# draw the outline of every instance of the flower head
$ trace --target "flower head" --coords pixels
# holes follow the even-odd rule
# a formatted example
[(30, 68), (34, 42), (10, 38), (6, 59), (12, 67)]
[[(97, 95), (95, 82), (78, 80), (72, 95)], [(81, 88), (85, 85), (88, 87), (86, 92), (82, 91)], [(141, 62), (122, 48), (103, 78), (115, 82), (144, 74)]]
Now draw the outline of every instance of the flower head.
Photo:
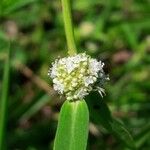
[(106, 77), (104, 72), (103, 69), (104, 63), (95, 59), (84, 53), (83, 53), (59, 59), (56, 59), (54, 63), (52, 63), (52, 67), (49, 70), (48, 74), (53, 80), (53, 84), (54, 90), (58, 91), (58, 93), (63, 94), (65, 94), (67, 99), (70, 100), (75, 100), (84, 98), (84, 97), (90, 93), (90, 91), (97, 89), (101, 95), (104, 91), (104, 89), (102, 87), (105, 80), (108, 80), (108, 77)]

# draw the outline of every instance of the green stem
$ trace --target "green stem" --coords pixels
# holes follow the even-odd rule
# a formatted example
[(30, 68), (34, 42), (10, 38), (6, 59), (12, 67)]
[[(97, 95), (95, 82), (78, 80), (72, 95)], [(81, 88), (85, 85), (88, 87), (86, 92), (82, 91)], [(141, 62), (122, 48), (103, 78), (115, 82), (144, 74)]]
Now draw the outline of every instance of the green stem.
[(65, 32), (67, 41), (68, 51), (69, 55), (73, 55), (77, 53), (75, 41), (73, 27), (72, 18), (71, 11), (71, 7), (70, 0), (61, 0), (62, 2), (63, 15), (64, 21)]

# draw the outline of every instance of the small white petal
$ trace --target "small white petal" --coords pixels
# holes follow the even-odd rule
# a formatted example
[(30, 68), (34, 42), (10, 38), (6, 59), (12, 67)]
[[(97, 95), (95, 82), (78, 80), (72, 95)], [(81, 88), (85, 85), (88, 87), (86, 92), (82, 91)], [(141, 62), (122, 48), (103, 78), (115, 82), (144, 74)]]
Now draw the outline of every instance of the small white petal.
[(75, 95), (78, 95), (76, 96), (80, 99), (84, 98), (84, 96), (88, 95), (88, 94), (85, 89), (82, 88), (78, 91), (77, 91)]
[(50, 73), (49, 73), (51, 78), (55, 78), (57, 75), (57, 65), (55, 64), (54, 63), (51, 69)]
[(90, 72), (94, 75), (96, 75), (101, 69), (102, 71), (102, 69), (104, 65), (105, 64), (100, 61), (99, 62), (95, 59), (91, 59), (90, 62), (89, 66)]
[(93, 84), (95, 82), (95, 78), (94, 78), (91, 76), (87, 77), (85, 77), (84, 80), (85, 86), (87, 86), (88, 88), (89, 84)]
[(66, 64), (66, 68), (69, 74), (70, 73), (74, 70), (75, 67), (73, 63), (71, 62), (67, 62)]
[(53, 86), (55, 88), (53, 89), (61, 93), (62, 94), (64, 90), (64, 85), (62, 84), (57, 80), (56, 80)]
[(97, 89), (100, 95), (103, 97), (103, 93), (105, 96), (105, 90), (103, 88), (99, 87), (97, 87)]
[(68, 73), (70, 73), (78, 66), (74, 63), (73, 58), (70, 58), (70, 57), (66, 59), (65, 64), (66, 68)]

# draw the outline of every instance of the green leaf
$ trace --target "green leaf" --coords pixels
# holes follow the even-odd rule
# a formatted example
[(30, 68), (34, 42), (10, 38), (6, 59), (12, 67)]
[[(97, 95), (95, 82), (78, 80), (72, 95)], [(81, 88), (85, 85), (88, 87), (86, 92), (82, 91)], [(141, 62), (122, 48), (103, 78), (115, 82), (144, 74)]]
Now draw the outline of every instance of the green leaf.
[(5, 145), (6, 145), (5, 142), (6, 142), (4, 138), (5, 138), (6, 122), (7, 114), (6, 116), (7, 111), (8, 95), (9, 79), (10, 63), (10, 48), (8, 48), (8, 53), (5, 61), (4, 72), (3, 77), (2, 92), (0, 103), (0, 150), (3, 150)]
[(137, 35), (136, 35), (134, 30), (132, 29), (130, 25), (126, 24), (123, 24), (121, 27), (122, 30), (124, 35), (125, 35), (125, 37), (128, 42), (126, 43), (130, 43), (129, 44), (134, 51), (137, 49), (137, 44), (138, 46), (137, 41)]
[(57, 130), (55, 139), (54, 144), (54, 150), (85, 150), (86, 148), (88, 135), (89, 121), (89, 114), (87, 105), (85, 101), (84, 100), (81, 100), (73, 102), (67, 101), (65, 101), (61, 109), (60, 114)]
[(138, 149), (140, 149), (143, 145), (144, 143), (150, 139), (150, 123), (147, 124), (143, 127), (142, 127), (140, 132), (135, 136), (135, 142)]
[(104, 101), (104, 99), (101, 99), (99, 94), (95, 93), (92, 93), (88, 98), (87, 103), (88, 101), (89, 108), (90, 110), (91, 118), (95, 123), (100, 124), (109, 132), (112, 134), (123, 143), (123, 144), (132, 149), (136, 149), (135, 148), (134, 142), (132, 137), (128, 131), (125, 127), (124, 124), (119, 121), (113, 117), (112, 116), (110, 111), (107, 105)]
[(133, 139), (131, 135), (124, 125), (123, 123), (118, 120), (114, 118), (113, 117), (113, 121), (111, 123), (112, 129), (112, 133), (127, 146), (132, 149), (136, 149), (135, 146)]
[(2, 3), (3, 7), (1, 8), (3, 8), (2, 15), (6, 15), (12, 13), (12, 12), (17, 10), (18, 9), (22, 8), (22, 7), (34, 2), (38, 0), (24, 0), (26, 1), (22, 0), (6, 0), (8, 1), (3, 1)]
[(22, 115), (20, 119), (21, 120), (25, 119), (29, 119), (30, 118), (34, 115), (45, 105), (50, 101), (50, 97), (47, 95), (45, 95), (41, 97), (27, 109)]

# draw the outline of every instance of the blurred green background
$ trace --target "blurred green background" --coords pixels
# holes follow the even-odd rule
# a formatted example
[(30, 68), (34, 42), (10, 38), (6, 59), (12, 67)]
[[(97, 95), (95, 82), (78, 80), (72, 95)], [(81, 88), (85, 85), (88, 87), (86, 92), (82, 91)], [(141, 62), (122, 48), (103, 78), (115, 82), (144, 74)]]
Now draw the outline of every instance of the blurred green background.
[[(114, 136), (101, 126), (100, 121), (99, 109), (101, 106), (99, 101), (104, 101), (108, 104), (113, 116), (121, 120), (129, 130), (135, 141), (136, 146), (140, 150), (150, 150), (150, 57), (150, 0), (73, 0), (73, 17), (77, 47), (79, 52), (86, 52), (92, 56), (105, 62), (105, 71), (110, 75), (110, 80), (106, 85), (106, 95), (103, 99), (92, 94), (86, 98), (90, 109), (90, 129), (87, 150), (127, 150), (127, 148)], [(4, 62), (8, 47), (10, 46), (11, 53), (9, 94), (6, 133), (6, 149), (11, 150), (45, 150), (52, 149), (58, 119), (59, 111), (64, 99), (53, 91), (51, 81), (47, 75), (48, 70), (51, 64), (56, 58), (66, 56), (67, 52), (65, 35), (62, 16), (61, 4), (61, 0), (1, 0), (0, 3), (0, 88), (0, 95), (2, 90), (2, 76), (4, 68)]]

